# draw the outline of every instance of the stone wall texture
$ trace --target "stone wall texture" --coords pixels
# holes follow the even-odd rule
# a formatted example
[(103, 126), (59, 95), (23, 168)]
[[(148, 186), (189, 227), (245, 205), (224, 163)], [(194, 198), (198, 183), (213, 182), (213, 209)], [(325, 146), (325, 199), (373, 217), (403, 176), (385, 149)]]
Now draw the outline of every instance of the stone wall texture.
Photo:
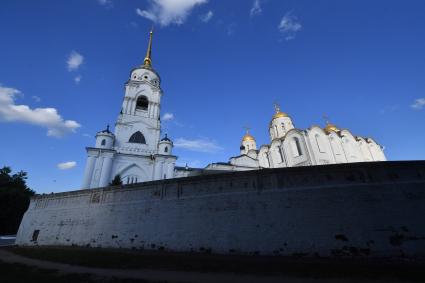
[(118, 187), (110, 187), (34, 196), (19, 228), (16, 243), (20, 245), (65, 245), (205, 252), (235, 254), (330, 256), (349, 255), (371, 257), (404, 256), (408, 257), (425, 256), (425, 161), (403, 161), (342, 164), (235, 172), (149, 182)]

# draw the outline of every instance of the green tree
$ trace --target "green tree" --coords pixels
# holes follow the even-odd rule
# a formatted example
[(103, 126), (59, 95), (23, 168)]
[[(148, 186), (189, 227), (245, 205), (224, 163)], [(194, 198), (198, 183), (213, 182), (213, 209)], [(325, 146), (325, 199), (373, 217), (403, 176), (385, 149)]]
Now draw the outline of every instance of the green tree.
[(119, 174), (117, 175), (116, 175), (110, 184), (112, 186), (122, 185), (122, 180)]
[(29, 205), (31, 196), (32, 196), (36, 193), (26, 186), (27, 173), (21, 170), (13, 175), (10, 167), (5, 166), (0, 169), (0, 234), (16, 234), (23, 216)]

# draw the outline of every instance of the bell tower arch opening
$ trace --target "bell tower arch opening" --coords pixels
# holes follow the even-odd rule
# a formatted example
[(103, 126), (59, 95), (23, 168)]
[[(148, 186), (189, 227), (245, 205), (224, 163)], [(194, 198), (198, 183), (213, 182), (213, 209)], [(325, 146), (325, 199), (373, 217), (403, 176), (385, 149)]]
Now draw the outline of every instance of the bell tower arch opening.
[(138, 97), (136, 103), (136, 110), (138, 110), (147, 111), (149, 106), (149, 101), (147, 97), (142, 95)]

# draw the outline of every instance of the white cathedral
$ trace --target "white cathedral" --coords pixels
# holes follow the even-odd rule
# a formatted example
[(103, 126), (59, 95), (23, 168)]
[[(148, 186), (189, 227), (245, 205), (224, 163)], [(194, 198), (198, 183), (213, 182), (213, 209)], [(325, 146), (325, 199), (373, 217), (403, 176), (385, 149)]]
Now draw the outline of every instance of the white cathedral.
[(156, 180), (190, 176), (227, 171), (255, 170), (257, 169), (356, 162), (385, 161), (386, 159), (381, 146), (372, 139), (352, 135), (347, 129), (340, 130), (335, 125), (328, 123), (324, 129), (318, 126), (313, 126), (305, 130), (296, 129), (289, 115), (280, 111), (279, 107), (275, 106), (276, 113), (272, 117), (269, 127), (271, 145), (262, 145), (258, 151), (254, 137), (247, 132), (242, 139), (239, 156), (231, 157), (228, 163), (220, 162), (210, 164), (203, 169), (176, 166), (177, 156), (172, 154), (173, 142), (166, 136), (161, 139), (160, 103), (163, 93), (160, 86), (161, 82), (159, 74), (152, 68), (151, 54), (153, 34), (151, 30), (146, 56), (143, 65), (136, 67), (131, 71), (129, 79), (125, 85), (125, 93), (121, 111), (115, 124), (115, 130), (113, 134), (109, 129), (109, 125), (105, 130), (97, 132), (95, 146), (86, 148), (88, 154), (82, 188), (94, 188), (108, 186), (118, 174), (124, 184), (128, 184)]

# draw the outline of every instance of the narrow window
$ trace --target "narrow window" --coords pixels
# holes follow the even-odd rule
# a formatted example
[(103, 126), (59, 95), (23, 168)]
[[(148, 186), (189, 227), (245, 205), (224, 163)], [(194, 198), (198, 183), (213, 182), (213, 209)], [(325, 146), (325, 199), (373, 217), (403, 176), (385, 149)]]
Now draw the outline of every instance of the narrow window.
[(276, 146), (274, 151), (276, 152), (277, 160), (276, 159), (277, 163), (279, 163), (283, 162), (282, 155), (278, 146)]
[(164, 174), (164, 179), (166, 179), (166, 174)]
[(264, 157), (268, 168), (269, 166), (270, 168), (270, 164), (267, 153), (264, 153)]
[(321, 137), (320, 138), (319, 134), (316, 134), (315, 137), (316, 142), (319, 152), (323, 153), (325, 152)]
[(104, 138), (101, 143), (102, 146), (105, 146), (106, 144), (106, 140)]
[(295, 137), (295, 138), (292, 139), (291, 144), (291, 149), (294, 157), (297, 157), (301, 155), (301, 147), (299, 141), (299, 139)]
[(130, 182), (130, 177), (127, 177), (127, 184), (131, 183)]
[(164, 150), (164, 152), (168, 152), (168, 147), (166, 146)]
[(283, 154), (281, 148), (282, 147), (278, 147), (277, 149), (279, 153), (280, 158), (280, 162), (283, 162), (284, 161)]
[(331, 137), (330, 141), (331, 140), (332, 147), (334, 151), (335, 155), (341, 155), (341, 153), (340, 146), (334, 137)]
[(149, 102), (146, 96), (139, 96), (136, 103), (136, 109), (141, 110), (147, 111), (149, 103)]
[(135, 143), (146, 144), (145, 138), (141, 132), (139, 131), (136, 132), (130, 137), (129, 142), (131, 143)]
[(37, 241), (39, 234), (40, 230), (34, 230), (32, 237), (32, 241), (35, 241), (33, 242)]
[(284, 123), (281, 123), (282, 129), (284, 131), (286, 131)]

